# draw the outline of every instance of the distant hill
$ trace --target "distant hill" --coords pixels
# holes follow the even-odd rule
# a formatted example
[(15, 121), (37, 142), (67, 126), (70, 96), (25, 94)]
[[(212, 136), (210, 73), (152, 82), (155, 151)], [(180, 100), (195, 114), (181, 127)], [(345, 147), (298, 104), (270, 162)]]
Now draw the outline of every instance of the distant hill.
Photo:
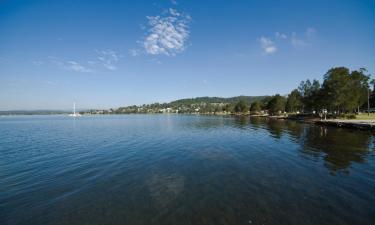
[[(198, 106), (201, 112), (210, 112), (214, 110), (228, 110), (225, 106), (232, 105), (229, 107), (233, 107), (237, 102), (241, 100), (246, 101), (249, 105), (256, 101), (260, 101), (264, 100), (270, 96), (236, 96), (227, 98), (221, 97), (201, 97), (181, 99), (177, 100), (167, 103), (159, 103), (147, 104), (136, 106), (135, 105), (131, 106), (119, 107), (118, 109), (102, 110), (97, 109), (89, 110), (81, 110), (82, 113), (98, 114), (127, 113), (158, 113), (166, 108), (171, 108), (180, 112), (196, 112)], [(61, 114), (65, 114), (70, 113), (70, 111), (58, 110), (10, 110), (8, 111), (0, 111), (0, 115), (44, 115)], [(214, 104), (212, 103), (222, 103), (220, 104)], [(216, 107), (216, 109), (211, 107)]]
[(243, 100), (249, 103), (249, 104), (254, 102), (257, 101), (261, 101), (267, 97), (269, 96), (236, 96), (234, 97), (230, 97), (226, 98), (220, 97), (203, 97), (189, 98), (177, 100), (170, 102), (171, 105), (186, 105), (204, 103), (235, 103), (239, 101), (239, 100)]

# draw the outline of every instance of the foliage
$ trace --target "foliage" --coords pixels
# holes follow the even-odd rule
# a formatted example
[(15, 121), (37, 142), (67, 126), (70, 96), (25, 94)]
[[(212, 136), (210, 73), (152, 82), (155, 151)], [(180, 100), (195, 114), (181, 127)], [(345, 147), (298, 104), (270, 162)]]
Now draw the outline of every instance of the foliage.
[(259, 101), (266, 97), (267, 96), (237, 96), (235, 97), (226, 98), (218, 97), (202, 97), (192, 98), (182, 99), (170, 102), (171, 105), (179, 106), (180, 105), (184, 105), (199, 104), (203, 102), (206, 103), (219, 103), (234, 104), (241, 100), (245, 101), (249, 104), (255, 101)]
[[(122, 107), (112, 110), (90, 110), (89, 113), (98, 113), (102, 114), (113, 113), (172, 113), (170, 112), (187, 113), (220, 114), (243, 113), (247, 113), (251, 104), (250, 112), (257, 113), (263, 110), (268, 110), (270, 114), (274, 115), (284, 111), (293, 112), (300, 111), (304, 113), (318, 112), (325, 109), (330, 113), (337, 115), (343, 113), (351, 113), (358, 112), (362, 109), (367, 108), (367, 101), (368, 95), (371, 91), (370, 102), (371, 107), (375, 107), (375, 80), (370, 81), (370, 76), (364, 68), (351, 71), (345, 67), (336, 67), (328, 70), (324, 76), (322, 84), (316, 79), (310, 81), (309, 79), (301, 82), (297, 89), (294, 89), (286, 98), (278, 94), (273, 96), (238, 96), (229, 98), (211, 97), (201, 97), (176, 100), (169, 103), (160, 103), (146, 104), (139, 106), (132, 106)], [(373, 85), (373, 90), (369, 90), (369, 84)]]
[(302, 81), (299, 86), (298, 90), (300, 94), (302, 103), (302, 111), (313, 111), (319, 109), (321, 102), (321, 95), (320, 91), (321, 86), (319, 82), (319, 81), (314, 79), (312, 83), (308, 78), (306, 81)]
[(296, 112), (301, 110), (302, 104), (302, 97), (300, 93), (297, 89), (294, 89), (288, 96), (286, 103), (286, 110), (289, 112)]
[(245, 113), (247, 112), (249, 108), (247, 102), (244, 100), (239, 100), (236, 104), (234, 108), (234, 111), (237, 113)]
[(343, 112), (353, 112), (357, 108), (363, 105), (367, 100), (367, 94), (369, 86), (370, 75), (365, 75), (366, 69), (355, 70), (350, 72), (348, 68), (342, 67), (337, 67), (329, 70), (324, 76), (324, 80), (322, 89), (322, 93), (325, 100), (324, 105), (332, 111)]
[(285, 107), (286, 101), (285, 97), (282, 96), (278, 94), (276, 94), (276, 95), (272, 97), (272, 99), (268, 102), (268, 106), (267, 107), (269, 111), (272, 115), (279, 114), (285, 111)]
[(261, 110), (261, 103), (258, 101), (256, 101), (252, 103), (250, 109), (251, 112), (254, 113), (259, 113)]

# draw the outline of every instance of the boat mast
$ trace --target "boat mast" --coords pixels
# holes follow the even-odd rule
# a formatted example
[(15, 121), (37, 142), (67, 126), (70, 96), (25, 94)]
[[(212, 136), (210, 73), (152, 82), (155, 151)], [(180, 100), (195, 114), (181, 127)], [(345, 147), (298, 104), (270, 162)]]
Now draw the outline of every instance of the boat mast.
[(73, 102), (73, 115), (75, 115), (76, 114), (75, 109), (75, 102)]

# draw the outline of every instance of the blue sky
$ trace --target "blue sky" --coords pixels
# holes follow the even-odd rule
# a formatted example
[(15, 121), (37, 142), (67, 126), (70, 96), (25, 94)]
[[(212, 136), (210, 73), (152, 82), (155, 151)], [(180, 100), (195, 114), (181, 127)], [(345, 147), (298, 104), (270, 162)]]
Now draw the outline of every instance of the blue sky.
[(335, 66), (346, 66), (353, 70), (365, 66), (371, 73), (375, 74), (375, 1), (296, 1), (167, 1), (0, 1), (0, 110), (23, 109), (69, 109), (75, 100), (80, 108), (106, 108), (156, 102), (166, 102), (181, 98), (204, 96), (221, 96), (286, 94), (307, 78), (320, 80), (328, 69)]

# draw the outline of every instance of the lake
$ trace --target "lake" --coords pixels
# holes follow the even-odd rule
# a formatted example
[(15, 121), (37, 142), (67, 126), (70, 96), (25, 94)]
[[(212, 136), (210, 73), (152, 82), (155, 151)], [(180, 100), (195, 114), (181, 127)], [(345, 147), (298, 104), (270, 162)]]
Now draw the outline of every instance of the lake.
[(84, 116), (76, 119), (65, 116), (0, 116), (0, 224), (71, 224), (127, 224), (131, 225), (232, 224), (375, 224), (375, 155), (374, 136), (369, 132), (312, 125), (295, 122), (257, 118), (181, 115), (113, 115), (107, 116)]

